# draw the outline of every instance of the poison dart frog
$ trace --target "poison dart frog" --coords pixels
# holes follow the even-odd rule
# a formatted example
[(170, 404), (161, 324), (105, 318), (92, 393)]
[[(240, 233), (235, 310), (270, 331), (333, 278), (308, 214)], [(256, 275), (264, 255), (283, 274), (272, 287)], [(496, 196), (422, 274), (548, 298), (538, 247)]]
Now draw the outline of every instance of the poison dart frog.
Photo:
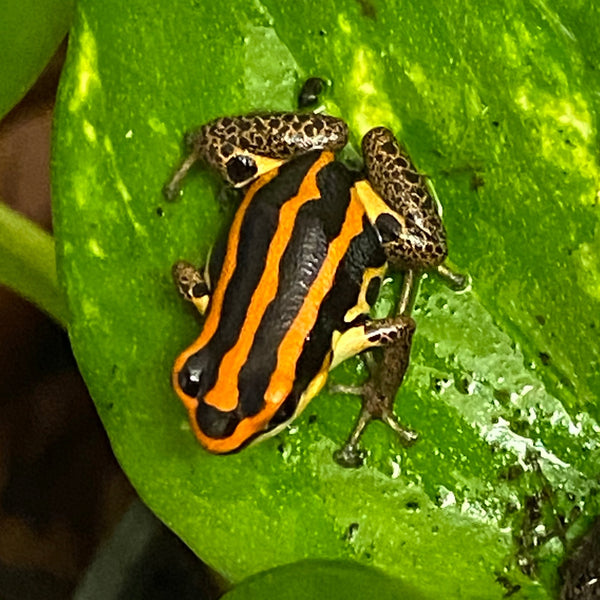
[[(245, 191), (226, 239), (216, 244), (203, 271), (182, 260), (174, 265), (173, 276), (181, 294), (206, 317), (200, 337), (176, 359), (173, 371), (173, 387), (187, 409), (193, 431), (203, 446), (212, 453), (230, 453), (278, 432), (300, 414), (325, 383), (329, 371), (347, 358), (374, 348), (383, 348), (383, 370), (364, 390), (363, 414), (338, 461), (354, 464), (357, 439), (372, 416), (383, 420), (393, 427), (408, 445), (416, 435), (399, 424), (392, 410), (393, 397), (406, 371), (414, 327), (408, 300), (422, 271), (436, 270), (452, 283), (460, 280), (443, 263), (447, 255), (446, 234), (436, 203), (423, 176), (417, 171), (391, 131), (381, 126), (370, 130), (362, 140), (364, 171), (355, 173), (334, 156), (347, 144), (348, 128), (343, 120), (327, 115), (286, 112), (217, 118), (188, 136), (190, 152), (164, 190), (171, 199), (179, 194), (181, 181), (197, 160), (216, 170), (228, 184)], [(403, 306), (396, 317), (374, 320), (368, 316), (387, 270), (404, 271)]]

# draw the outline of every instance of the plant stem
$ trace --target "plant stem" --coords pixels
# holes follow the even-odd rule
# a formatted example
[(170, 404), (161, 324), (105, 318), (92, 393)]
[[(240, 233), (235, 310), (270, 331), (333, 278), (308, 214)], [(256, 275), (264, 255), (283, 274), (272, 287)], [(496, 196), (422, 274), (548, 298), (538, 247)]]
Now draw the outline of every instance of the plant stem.
[(68, 321), (68, 312), (66, 304), (57, 282), (54, 241), (53, 237), (27, 218), (13, 210), (0, 200), (0, 285), (5, 285), (35, 304), (49, 315), (62, 326), (66, 328)]

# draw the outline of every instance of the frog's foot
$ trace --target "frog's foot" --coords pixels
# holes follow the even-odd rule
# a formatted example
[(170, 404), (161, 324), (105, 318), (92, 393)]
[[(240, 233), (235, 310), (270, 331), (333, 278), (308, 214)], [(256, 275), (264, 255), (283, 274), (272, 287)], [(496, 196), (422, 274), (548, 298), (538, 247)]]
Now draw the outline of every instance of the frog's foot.
[(418, 434), (401, 423), (393, 412), (394, 397), (382, 394), (378, 391), (377, 380), (373, 378), (361, 388), (345, 388), (344, 391), (358, 392), (362, 397), (362, 406), (356, 423), (350, 435), (342, 447), (334, 453), (334, 459), (340, 466), (348, 468), (358, 468), (364, 463), (365, 453), (360, 447), (359, 442), (362, 435), (372, 420), (380, 420), (392, 429), (397, 435), (403, 446), (408, 447), (415, 443), (418, 438)]
[(451, 269), (444, 263), (437, 266), (436, 271), (438, 275), (451, 290), (458, 292), (466, 291), (469, 287), (471, 283), (470, 277), (457, 272)]
[(315, 107), (320, 101), (320, 95), (329, 84), (327, 81), (319, 77), (309, 77), (304, 83), (298, 97), (298, 109), (301, 110)]
[(415, 328), (414, 321), (405, 315), (394, 318), (371, 323), (366, 326), (373, 343), (373, 332), (386, 332), (389, 328), (398, 335), (392, 336), (377, 335), (376, 339), (380, 347), (381, 359), (377, 361), (369, 360), (371, 357), (367, 353), (367, 361), (372, 376), (362, 388), (337, 388), (341, 391), (360, 394), (362, 398), (362, 408), (354, 428), (343, 447), (335, 453), (334, 458), (342, 467), (356, 467), (361, 465), (364, 457), (359, 447), (359, 440), (367, 426), (373, 419), (380, 420), (396, 432), (402, 444), (408, 446), (416, 441), (418, 435), (399, 422), (393, 411), (394, 400), (408, 367), (412, 338)]
[(192, 167), (199, 159), (199, 155), (197, 151), (191, 151), (189, 155), (185, 157), (169, 181), (163, 186), (163, 194), (167, 199), (169, 201), (175, 201), (181, 193), (181, 185), (183, 180)]

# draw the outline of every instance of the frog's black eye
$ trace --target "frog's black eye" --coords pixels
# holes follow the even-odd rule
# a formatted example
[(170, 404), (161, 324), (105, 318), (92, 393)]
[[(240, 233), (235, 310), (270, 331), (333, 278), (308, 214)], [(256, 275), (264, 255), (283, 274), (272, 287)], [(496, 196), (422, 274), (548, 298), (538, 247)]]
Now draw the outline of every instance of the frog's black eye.
[(186, 395), (193, 398), (197, 398), (200, 390), (201, 381), (201, 377), (204, 370), (203, 366), (203, 362), (199, 356), (193, 355), (188, 359), (178, 375), (178, 382), (181, 389)]
[(229, 159), (226, 166), (228, 178), (234, 185), (245, 182), (255, 176), (258, 170), (255, 160), (249, 156), (240, 154)]
[(206, 283), (202, 281), (194, 284), (190, 291), (190, 296), (195, 299), (200, 299), (208, 294), (209, 291)]

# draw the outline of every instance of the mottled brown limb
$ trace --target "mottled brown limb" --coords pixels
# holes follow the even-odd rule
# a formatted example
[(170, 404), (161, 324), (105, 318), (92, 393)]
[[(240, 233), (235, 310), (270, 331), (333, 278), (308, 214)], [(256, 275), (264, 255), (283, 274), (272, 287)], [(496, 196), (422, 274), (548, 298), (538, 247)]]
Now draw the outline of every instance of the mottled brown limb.
[(469, 285), (470, 281), (469, 276), (451, 270), (446, 264), (441, 264), (436, 269), (437, 274), (439, 275), (447, 286), (454, 291), (464, 291)]
[(316, 149), (339, 150), (346, 145), (348, 137), (348, 128), (344, 121), (335, 117), (311, 113), (274, 112), (268, 113), (215, 119), (186, 136), (189, 153), (164, 189), (165, 193), (169, 199), (175, 198), (179, 193), (182, 180), (195, 162), (201, 161), (218, 172), (225, 181), (237, 187), (245, 186), (261, 173), (260, 164), (261, 158), (285, 161), (299, 155)]
[(395, 268), (403, 271), (407, 269), (426, 270), (434, 268), (445, 260), (447, 253), (446, 233), (438, 209), (437, 203), (424, 176), (420, 174), (391, 131), (383, 127), (378, 127), (369, 131), (363, 138), (362, 148), (368, 180), (377, 194), (401, 217), (395, 224), (388, 214), (381, 217), (375, 225), (383, 231), (383, 245), (391, 265)]
[(381, 321), (388, 324), (395, 321), (398, 325), (398, 336), (383, 347), (381, 360), (371, 367), (371, 377), (360, 390), (362, 398), (362, 406), (356, 423), (350, 435), (341, 449), (335, 452), (334, 458), (342, 467), (359, 467), (363, 462), (365, 456), (359, 446), (360, 439), (369, 423), (374, 419), (380, 420), (395, 431), (403, 445), (408, 446), (416, 442), (417, 434), (400, 423), (393, 411), (395, 396), (401, 384), (408, 367), (409, 361), (412, 337), (415, 329), (415, 324), (411, 317), (400, 315), (394, 319), (386, 319)]

